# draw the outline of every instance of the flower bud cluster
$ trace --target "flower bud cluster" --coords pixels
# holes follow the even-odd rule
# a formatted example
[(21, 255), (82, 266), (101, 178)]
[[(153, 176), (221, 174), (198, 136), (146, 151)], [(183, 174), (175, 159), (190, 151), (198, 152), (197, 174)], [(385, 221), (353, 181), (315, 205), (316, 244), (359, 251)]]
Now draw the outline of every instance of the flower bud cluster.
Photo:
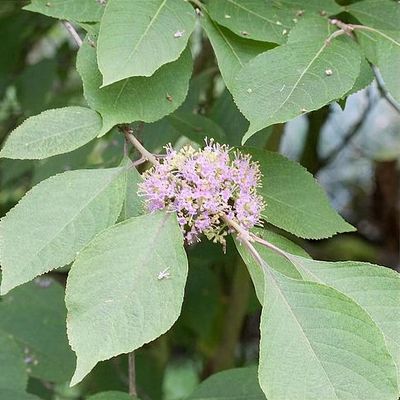
[(152, 212), (163, 209), (177, 214), (179, 224), (188, 243), (198, 242), (203, 233), (209, 240), (220, 243), (225, 247), (225, 237), (230, 230), (226, 223), (227, 219), (234, 221), (247, 231), (255, 225), (261, 223), (261, 212), (264, 207), (263, 198), (257, 194), (257, 189), (260, 185), (261, 176), (258, 163), (251, 161), (251, 156), (242, 154), (238, 151), (233, 152), (229, 146), (217, 144), (212, 140), (206, 141), (206, 146), (201, 150), (196, 150), (189, 145), (176, 152), (170, 145), (166, 147), (166, 156), (160, 162), (144, 173), (142, 182), (138, 193), (144, 197), (148, 210)]

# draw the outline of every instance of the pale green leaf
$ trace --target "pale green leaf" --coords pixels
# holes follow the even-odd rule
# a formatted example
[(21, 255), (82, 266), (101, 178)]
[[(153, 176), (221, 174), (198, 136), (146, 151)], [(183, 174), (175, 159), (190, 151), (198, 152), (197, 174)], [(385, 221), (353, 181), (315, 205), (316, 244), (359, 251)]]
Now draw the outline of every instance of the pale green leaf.
[(47, 381), (59, 383), (64, 383), (72, 376), (74, 364), (74, 354), (69, 347), (66, 334), (66, 311), (64, 301), (64, 290), (59, 283), (48, 277), (40, 277), (33, 282), (17, 288), (2, 298), (0, 304), (0, 330), (12, 335), (20, 346), (24, 356), (29, 375)]
[(242, 112), (250, 122), (250, 127), (243, 139), (243, 143), (256, 132), (265, 127), (280, 122), (285, 122), (303, 113), (317, 109), (332, 101), (341, 97), (352, 88), (360, 70), (360, 56), (357, 46), (350, 38), (338, 37), (328, 44), (325, 40), (312, 40), (287, 44), (271, 50), (258, 56), (243, 67), (236, 77), (231, 90), (236, 103)]
[(24, 391), (26, 388), (28, 380), (24, 358), (22, 351), (11, 334), (8, 334), (0, 328), (0, 394), (2, 389), (8, 389), (20, 391)]
[(18, 391), (3, 389), (0, 388), (0, 398), (6, 400), (40, 400), (39, 397), (29, 393), (25, 393)]
[(233, 84), (235, 77), (246, 63), (264, 51), (271, 49), (272, 45), (264, 42), (251, 41), (239, 37), (226, 28), (220, 26), (205, 15), (201, 20), (202, 26), (206, 33), (210, 41), (215, 53), (220, 71), (226, 85), (230, 89)]
[(400, 31), (399, 31), (392, 35), (393, 40), (380, 41), (378, 47), (378, 63), (379, 69), (385, 84), (386, 89), (387, 89), (396, 101), (400, 102), (400, 35)]
[(104, 6), (101, 1), (95, 0), (31, 0), (30, 4), (24, 7), (25, 10), (40, 13), (54, 18), (72, 20), (83, 22), (88, 22), (99, 21), (104, 11)]
[[(246, 248), (240, 241), (235, 240), (235, 245), (247, 267), (253, 282), (258, 300), (262, 305), (264, 300), (264, 274), (260, 266)], [(272, 268), (288, 277), (296, 279), (301, 279), (302, 277), (292, 263), (282, 256), (262, 245), (254, 243), (254, 246), (262, 257)], [(309, 257), (307, 253), (300, 247), (289, 240), (273, 232), (260, 228), (256, 228), (252, 232), (259, 237), (273, 244), (281, 249), (290, 253), (305, 257)]]
[(283, 11), (273, 6), (264, 0), (218, 0), (218, 1), (209, 1), (208, 10), (211, 18), (221, 25), (225, 26), (239, 36), (250, 39), (282, 44), (286, 41), (286, 35), (293, 24), (293, 15), (287, 11)]
[[(329, 19), (319, 16), (312, 15), (301, 18), (294, 28), (290, 32), (288, 40), (288, 43), (297, 43), (300, 47), (302, 41), (320, 39), (321, 41), (327, 38), (336, 30), (335, 26), (331, 24)], [(373, 81), (374, 77), (370, 66), (365, 57), (361, 57), (360, 72), (353, 86), (344, 96), (348, 96), (361, 90), (368, 86)]]
[(376, 400), (394, 400), (398, 398), (398, 394), (395, 365), (386, 347), (383, 335), (371, 318), (361, 307), (348, 297), (332, 288), (313, 282), (306, 282), (292, 279), (268, 269), (265, 283), (266, 287), (264, 305), (261, 318), (261, 334), (259, 372), (260, 385), (269, 400), (321, 400), (357, 400), (361, 399)]
[(356, 93), (361, 90), (364, 89), (370, 85), (374, 79), (374, 75), (370, 65), (365, 57), (361, 57), (360, 71), (358, 76), (353, 86), (350, 91), (345, 94), (345, 96), (349, 96), (352, 94)]
[(400, 8), (396, 1), (388, 0), (362, 0), (345, 7), (345, 10), (349, 12), (356, 17), (359, 21), (368, 26), (384, 30), (394, 31), (399, 30)]
[(194, 392), (186, 400), (266, 400), (265, 396), (260, 388), (257, 377), (257, 369), (254, 367), (247, 367), (228, 370), (212, 375), (198, 386)]
[(399, 79), (400, 57), (400, 29), (399, 25), (400, 17), (400, 7), (396, 2), (388, 0), (364, 0), (346, 7), (346, 10), (356, 17), (356, 18), (367, 27), (355, 29), (355, 32), (360, 41), (366, 55), (370, 61), (378, 66), (384, 80), (387, 88), (396, 100), (400, 102), (400, 86)]
[(164, 64), (177, 60), (185, 48), (195, 24), (195, 13), (193, 8), (189, 3), (182, 0), (108, 0), (106, 8), (101, 22), (98, 43), (98, 64), (103, 77), (103, 85), (105, 86), (133, 76), (150, 76)]
[(330, 23), (329, 19), (321, 16), (315, 15), (306, 15), (297, 21), (295, 26), (290, 31), (287, 43), (300, 43), (306, 41), (320, 40), (321, 42), (330, 36), (337, 29), (334, 25)]
[(328, 15), (332, 15), (340, 13), (343, 9), (333, 0), (306, 0), (308, 1), (300, 0), (272, 0), (273, 4), (277, 7), (285, 9), (290, 9), (296, 12), (296, 16), (303, 15), (316, 14), (325, 16)]
[(68, 279), (66, 294), (66, 301), (68, 312), (67, 326), (70, 343), (77, 355), (77, 368), (71, 383), (73, 385), (81, 381), (99, 361), (108, 359), (119, 354), (130, 352), (155, 339), (170, 329), (180, 314), (187, 274), (187, 261), (183, 245), (183, 238), (174, 214), (155, 213), (129, 219), (102, 232), (79, 254), (71, 269)]
[(100, 89), (102, 79), (96, 63), (96, 50), (85, 42), (79, 51), (77, 61), (77, 68), (83, 80), (84, 93), (89, 105), (103, 116), (103, 124), (102, 133), (106, 133), (115, 125), (122, 123), (130, 123), (136, 121), (153, 122), (176, 110), (186, 97), (192, 66), (190, 50), (185, 50), (179, 59), (162, 67), (152, 77), (133, 77)]
[(133, 400), (138, 399), (137, 397), (133, 397), (133, 399), (129, 394), (122, 392), (113, 391), (110, 391), (106, 392), (98, 393), (94, 395), (87, 398), (87, 400)]
[(3, 295), (13, 288), (51, 270), (65, 265), (71, 262), (79, 251), (99, 232), (115, 222), (121, 210), (125, 186), (125, 176), (123, 168), (68, 171), (41, 182), (25, 195), (22, 199), (0, 222), (0, 257), (3, 273), (1, 291)]
[(0, 153), (0, 157), (18, 159), (41, 159), (64, 153), (69, 152), (82, 146), (97, 136), (101, 129), (102, 125), (102, 120), (98, 113), (90, 109), (82, 107), (68, 107), (64, 108), (56, 109), (46, 111), (36, 116), (30, 117), (14, 130), (10, 134), (5, 144)]
[(279, 154), (252, 148), (243, 148), (242, 150), (251, 155), (252, 159), (259, 162), (262, 175), (262, 188), (258, 191), (264, 198), (266, 206), (262, 214), (266, 221), (272, 224), (303, 238), (320, 239), (329, 237), (335, 234), (355, 230), (352, 226), (343, 220), (331, 206), (325, 193), (309, 172), (299, 164), (287, 159)]
[(399, 373), (399, 383), (400, 381), (400, 340), (399, 336), (400, 326), (400, 275), (391, 269), (366, 263), (352, 261), (350, 262), (333, 262), (317, 261), (289, 254), (288, 255), (293, 263), (305, 279), (322, 283), (331, 286), (351, 298), (367, 311), (384, 335), (389, 350), (397, 366)]

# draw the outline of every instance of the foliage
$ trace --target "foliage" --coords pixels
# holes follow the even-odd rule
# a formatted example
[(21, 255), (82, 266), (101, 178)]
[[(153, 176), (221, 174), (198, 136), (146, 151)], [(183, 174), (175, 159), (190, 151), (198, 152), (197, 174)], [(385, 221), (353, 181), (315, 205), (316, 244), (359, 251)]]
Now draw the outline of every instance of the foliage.
[[(187, 400), (252, 399), (396, 400), (400, 394), (400, 276), (395, 272), (372, 263), (316, 261), (306, 251), (312, 245), (299, 239), (321, 239), (357, 230), (335, 211), (321, 186), (304, 167), (278, 153), (276, 143), (286, 122), (307, 114), (311, 126), (316, 114), (370, 85), (378, 71), (386, 89), (381, 91), (396, 109), (399, 99), (400, 5), (392, 0), (333, 1), (273, 0), (147, 0), (31, 0), (30, 4), (0, 5), (0, 50), (5, 55), (0, 62), (0, 124), (2, 186), (0, 232), (1, 295), (0, 318), (0, 399), (22, 400), (84, 398), (90, 400), (161, 399), (161, 383), (176, 354), (191, 353), (195, 372), (203, 365), (202, 377), (241, 364), (237, 350), (244, 318), (261, 307), (258, 367), (237, 368), (211, 375), (188, 395)], [(192, 241), (184, 231), (203, 219), (226, 187), (233, 192), (209, 216), (212, 225), (199, 229)], [(182, 199), (184, 190), (193, 190), (188, 201), (196, 210), (191, 214), (181, 214), (190, 206), (164, 207)], [(225, 145), (202, 159), (200, 147), (215, 141)], [(259, 169), (261, 173), (249, 188), (250, 197), (242, 194), (246, 177)], [(173, 193), (161, 191), (164, 180), (177, 177)], [(207, 187), (195, 200), (193, 179), (197, 178)], [(163, 202), (149, 210), (143, 197), (143, 187), (147, 196)], [(242, 223), (252, 207), (258, 207), (253, 223)], [(198, 178), (211, 165), (218, 167), (207, 180)], [(145, 185), (153, 173), (158, 172), (157, 185)], [(239, 202), (244, 199), (243, 219), (238, 218)], [(225, 252), (202, 236), (224, 244)], [(237, 146), (231, 160), (226, 145)], [(97, 384), (102, 374), (107, 375), (104, 385)], [(158, 153), (170, 142), (167, 155)], [(243, 162), (254, 161), (245, 172)], [(136, 355), (137, 383), (133, 376)], [(151, 163), (158, 166), (144, 173)]]

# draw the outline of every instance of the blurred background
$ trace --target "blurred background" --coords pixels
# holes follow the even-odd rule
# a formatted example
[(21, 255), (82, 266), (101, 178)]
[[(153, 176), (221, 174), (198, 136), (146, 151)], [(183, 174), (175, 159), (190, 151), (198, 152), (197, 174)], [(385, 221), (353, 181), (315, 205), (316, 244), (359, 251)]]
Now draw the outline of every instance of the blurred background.
[[(302, 116), (292, 121), (265, 129), (253, 137), (248, 144), (279, 152), (299, 162), (315, 176), (327, 193), (333, 206), (358, 229), (356, 233), (343, 234), (328, 240), (307, 241), (291, 238), (315, 258), (326, 260), (358, 260), (381, 264), (399, 271), (399, 196), (400, 114), (382, 95), (382, 89), (375, 80), (364, 89), (339, 102)], [(189, 394), (199, 381), (220, 370), (237, 366), (253, 364), (257, 361), (260, 307), (248, 276), (233, 245), (229, 244), (227, 256), (223, 255), (221, 248), (205, 241), (189, 249), (190, 273), (182, 316), (170, 332), (137, 352), (137, 377), (143, 400), (152, 399), (179, 400)], [(85, 105), (80, 78), (75, 69), (77, 47), (62, 24), (54, 19), (20, 10), (27, 1), (1, 0), (0, 8), (0, 143), (4, 142), (8, 134), (26, 118), (48, 109), (72, 105)], [(39, 161), (0, 160), (0, 214), (4, 215), (31, 187), (54, 174), (72, 169), (118, 166), (123, 154), (123, 136), (117, 131), (113, 131), (73, 152)], [(238, 145), (249, 124), (237, 109), (230, 95), (223, 86), (210, 45), (197, 31), (192, 37), (192, 50), (195, 56), (194, 72), (188, 97), (181, 108), (207, 117), (211, 120), (209, 128), (233, 145)], [(122, 356), (100, 364), (82, 384), (70, 390), (66, 382), (50, 383), (44, 374), (33, 372), (28, 390), (46, 399), (78, 399), (85, 395), (103, 390), (127, 390), (127, 358)], [(190, 141), (201, 143), (204, 137), (188, 132), (175, 119), (165, 118), (157, 123), (145, 125), (140, 138), (153, 153), (161, 151), (164, 144), (171, 142), (178, 147)], [(68, 268), (64, 268), (52, 274), (63, 285)], [(64, 357), (73, 367), (73, 356), (66, 344)], [(61, 330), (47, 340), (65, 340)], [(28, 301), (26, 292), (21, 292), (21, 307)], [(27, 368), (33, 368), (34, 361), (26, 356)], [(60, 310), (56, 318), (65, 318), (61, 300)], [(55, 290), (53, 295), (62, 298), (62, 291)], [(34, 282), (36, 286), (44, 285), (43, 279)]]

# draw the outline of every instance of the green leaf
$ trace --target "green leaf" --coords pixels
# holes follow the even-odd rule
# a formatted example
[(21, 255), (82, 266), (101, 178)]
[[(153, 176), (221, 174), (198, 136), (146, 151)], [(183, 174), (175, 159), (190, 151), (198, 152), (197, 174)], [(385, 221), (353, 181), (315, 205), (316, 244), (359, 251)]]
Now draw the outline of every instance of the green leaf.
[(23, 354), (12, 335), (5, 332), (0, 327), (0, 394), (2, 389), (7, 389), (19, 391), (24, 391), (26, 388), (28, 380)]
[(362, 0), (345, 7), (346, 12), (347, 11), (357, 18), (362, 23), (371, 27), (384, 30), (395, 31), (399, 30), (400, 9), (396, 2), (389, 0)]
[(95, 49), (85, 42), (79, 51), (77, 61), (77, 68), (83, 80), (84, 92), (88, 104), (103, 116), (103, 126), (102, 133), (106, 133), (115, 125), (122, 123), (130, 123), (136, 121), (153, 122), (174, 111), (185, 99), (188, 89), (188, 85), (191, 74), (192, 64), (190, 50), (186, 49), (178, 60), (161, 67), (152, 77), (133, 77), (100, 89), (102, 78), (97, 66)]
[(67, 326), (70, 343), (77, 355), (77, 368), (70, 385), (73, 385), (81, 381), (99, 361), (105, 360), (122, 353), (128, 353), (155, 339), (170, 329), (180, 314), (187, 274), (187, 261), (183, 245), (183, 238), (174, 214), (155, 213), (130, 219), (106, 230), (97, 236), (78, 256), (69, 273), (66, 292), (66, 301), (68, 312)]
[(370, 85), (374, 79), (374, 75), (373, 73), (370, 65), (365, 57), (361, 57), (360, 71), (358, 76), (353, 86), (350, 91), (345, 94), (345, 96), (349, 96), (352, 94), (356, 93)]
[(204, 146), (204, 140), (206, 137), (215, 139), (220, 142), (226, 142), (226, 137), (225, 133), (220, 126), (210, 119), (202, 115), (185, 112), (176, 112), (168, 117), (171, 124), (180, 134)]
[[(290, 32), (288, 40), (288, 43), (298, 43), (300, 46), (302, 41), (307, 40), (313, 40), (317, 39), (324, 40), (336, 30), (336, 27), (330, 23), (330, 20), (322, 17), (313, 15), (311, 16), (307, 16), (302, 18)], [(368, 86), (372, 82), (374, 78), (370, 65), (364, 57), (361, 57), (360, 72), (352, 88), (344, 96), (348, 96), (361, 90)]]
[(195, 391), (189, 396), (187, 400), (266, 400), (265, 396), (260, 388), (257, 377), (257, 369), (254, 367), (247, 367), (228, 370), (213, 375), (201, 383)]
[(113, 391), (108, 391), (106, 392), (98, 393), (94, 395), (87, 398), (87, 400), (134, 400), (138, 398), (133, 398), (128, 394), (123, 392)]
[(400, 55), (400, 32), (398, 31), (390, 37), (394, 40), (379, 41), (378, 48), (378, 62), (379, 70), (385, 83), (386, 88), (396, 101), (400, 102), (400, 84), (399, 77)]
[(124, 79), (135, 76), (150, 76), (164, 64), (177, 60), (185, 48), (195, 25), (195, 12), (189, 3), (181, 0), (148, 0), (144, 2), (140, 0), (108, 0), (104, 15), (101, 22), (98, 43), (98, 64), (103, 77), (103, 87)]
[[(126, 176), (126, 188), (124, 202), (121, 214), (123, 220), (142, 215), (145, 213), (145, 207), (144, 203), (142, 199), (138, 194), (138, 185), (142, 180), (141, 176), (137, 170), (137, 169), (132, 166), (130, 166), (127, 171)], [(131, 163), (130, 159), (128, 162)]]
[(15, 400), (41, 400), (37, 396), (27, 393), (11, 390), (5, 389), (1, 389), (0, 387), (0, 398), (6, 400), (10, 399)]
[(358, 400), (364, 398), (370, 400), (396, 400), (398, 394), (395, 365), (387, 350), (382, 333), (367, 313), (357, 304), (349, 298), (334, 289), (317, 283), (294, 280), (269, 269), (266, 273), (264, 306), (261, 318), (261, 333), (259, 375), (260, 385), (269, 400), (295, 399), (320, 400)]
[(254, 0), (250, 1), (240, 0), (220, 0), (218, 1), (210, 1), (208, 7), (210, 17), (218, 23), (226, 27), (239, 36), (245, 38), (275, 43), (281, 44), (286, 41), (286, 35), (288, 31), (293, 25), (292, 16), (286, 11), (279, 10), (264, 0)]
[(309, 0), (305, 1), (301, 0), (273, 0), (273, 4), (277, 7), (283, 8), (290, 9), (294, 11), (298, 14), (302, 14), (309, 15), (310, 13), (322, 15), (332, 15), (340, 13), (343, 9), (333, 0)]
[(104, 11), (104, 7), (100, 1), (94, 0), (31, 0), (31, 3), (22, 9), (35, 12), (59, 19), (63, 19), (72, 20), (80, 22), (90, 22), (99, 21)]
[(246, 63), (264, 51), (271, 49), (272, 45), (264, 42), (251, 41), (239, 37), (226, 28), (220, 26), (211, 20), (205, 15), (201, 20), (202, 26), (206, 33), (210, 41), (215, 53), (220, 71), (226, 85), (230, 89), (234, 83), (234, 79)]
[(64, 153), (69, 152), (82, 146), (97, 136), (101, 129), (102, 124), (101, 117), (94, 111), (90, 109), (81, 107), (68, 107), (46, 111), (36, 116), (29, 118), (13, 131), (10, 134), (5, 144), (0, 153), (0, 157), (18, 159), (41, 159)]
[[(235, 240), (236, 247), (247, 267), (253, 282), (258, 300), (262, 305), (264, 300), (264, 274), (259, 264), (254, 259), (251, 253), (249, 253), (245, 246), (242, 245), (240, 241)], [(254, 244), (254, 246), (265, 261), (274, 269), (284, 275), (296, 279), (302, 279), (301, 275), (293, 265), (292, 263), (282, 256), (260, 244)], [(281, 249), (290, 253), (305, 257), (309, 257), (307, 253), (300, 247), (289, 240), (273, 232), (264, 229), (256, 228), (252, 232), (259, 237), (273, 244)]]
[(50, 95), (56, 79), (57, 67), (56, 59), (43, 59), (43, 60), (33, 65), (29, 65), (19, 77), (16, 81), (16, 92), (19, 103), (23, 111), (25, 116), (35, 115), (43, 111), (48, 108), (48, 103)]
[(400, 341), (398, 333), (400, 329), (400, 275), (391, 269), (366, 263), (353, 261), (349, 262), (333, 262), (317, 261), (289, 254), (288, 255), (305, 280), (306, 279), (325, 284), (334, 288), (351, 298), (367, 311), (384, 335), (389, 350), (397, 366), (399, 373), (399, 383), (400, 381)]
[(231, 90), (236, 103), (241, 111), (250, 122), (250, 126), (242, 141), (244, 142), (255, 133), (265, 127), (276, 123), (285, 122), (303, 113), (317, 109), (332, 101), (341, 97), (352, 88), (360, 70), (360, 55), (356, 44), (349, 38), (340, 37), (335, 39), (329, 44), (324, 40), (319, 39), (293, 43), (289, 43), (261, 54), (244, 66), (237, 75)]
[(2, 298), (0, 304), (0, 330), (12, 335), (23, 351), (26, 365), (31, 376), (50, 382), (62, 383), (68, 380), (72, 375), (74, 363), (74, 355), (68, 344), (66, 333), (66, 311), (64, 303), (64, 289), (59, 284), (49, 277), (37, 278), (34, 282), (21, 286)]
[[(231, 95), (226, 89), (215, 101), (211, 110), (208, 116), (212, 119), (227, 133), (225, 142), (233, 146), (240, 146), (241, 140), (249, 125), (248, 121), (245, 118), (240, 112), (235, 104)], [(265, 146), (273, 129), (269, 127), (259, 132), (250, 139), (248, 143), (249, 146), (261, 147)]]
[(277, 153), (250, 148), (245, 148), (241, 150), (251, 155), (252, 159), (259, 162), (262, 175), (262, 188), (258, 191), (264, 198), (266, 205), (262, 215), (267, 222), (303, 238), (316, 239), (326, 238), (338, 233), (346, 232), (355, 230), (351, 225), (344, 221), (330, 205), (327, 196), (309, 172), (297, 163), (289, 160)]
[(396, 2), (388, 0), (364, 0), (346, 7), (347, 10), (367, 27), (356, 29), (355, 32), (364, 50), (367, 57), (370, 61), (378, 66), (384, 80), (387, 88), (396, 100), (400, 102), (400, 86), (398, 76), (398, 68), (400, 61), (400, 30), (399, 26), (400, 14), (400, 8)]
[(13, 288), (55, 268), (61, 267), (73, 261), (76, 255), (97, 233), (111, 225), (115, 222), (121, 210), (125, 188), (125, 176), (123, 168), (68, 171), (41, 182), (25, 195), (21, 201), (0, 221), (0, 258), (3, 271), (3, 279), (1, 285), (1, 293), (4, 294)]

